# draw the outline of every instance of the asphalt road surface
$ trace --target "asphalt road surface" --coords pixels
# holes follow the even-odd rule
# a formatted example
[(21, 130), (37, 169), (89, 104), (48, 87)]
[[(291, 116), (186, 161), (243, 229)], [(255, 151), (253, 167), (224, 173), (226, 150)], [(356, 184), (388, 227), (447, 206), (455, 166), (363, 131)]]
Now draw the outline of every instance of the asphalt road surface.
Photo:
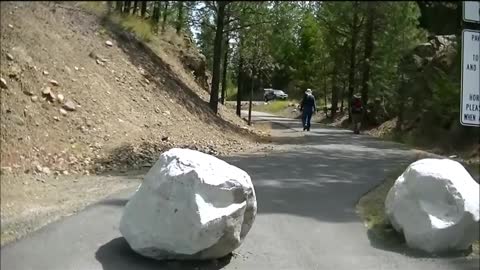
[(123, 207), (134, 190), (129, 190), (89, 207), (80, 213), (50, 225), (17, 242), (8, 245), (1, 249), (1, 270), (92, 270), (101, 269), (105, 270), (226, 269), (311, 270), (315, 269), (336, 270), (358, 269), (367, 270), (379, 269), (432, 270), (454, 270), (479, 269), (479, 259), (418, 257), (400, 250), (390, 250), (371, 238), (355, 211), (355, 205), (361, 196), (383, 180), (389, 171), (411, 161), (414, 156), (414, 152), (398, 144), (381, 141), (365, 136), (352, 135), (352, 131), (322, 128), (314, 125), (309, 133), (302, 132), (298, 120), (280, 118), (265, 114), (255, 113), (256, 121), (273, 121), (274, 135), (279, 138), (274, 153), (225, 158), (227, 161), (245, 170), (251, 175), (257, 193), (258, 213), (255, 223), (242, 246), (229, 258), (206, 262), (160, 262), (144, 258), (131, 251), (119, 232), (118, 227)]

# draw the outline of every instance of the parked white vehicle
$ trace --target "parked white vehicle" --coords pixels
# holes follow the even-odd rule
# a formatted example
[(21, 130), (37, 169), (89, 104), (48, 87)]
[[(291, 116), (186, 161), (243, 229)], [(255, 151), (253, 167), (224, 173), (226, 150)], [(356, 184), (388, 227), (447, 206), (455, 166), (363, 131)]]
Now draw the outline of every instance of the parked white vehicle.
[(267, 101), (278, 99), (285, 100), (288, 98), (288, 94), (281, 90), (269, 88), (265, 88), (264, 91), (264, 98), (265, 102), (269, 102)]

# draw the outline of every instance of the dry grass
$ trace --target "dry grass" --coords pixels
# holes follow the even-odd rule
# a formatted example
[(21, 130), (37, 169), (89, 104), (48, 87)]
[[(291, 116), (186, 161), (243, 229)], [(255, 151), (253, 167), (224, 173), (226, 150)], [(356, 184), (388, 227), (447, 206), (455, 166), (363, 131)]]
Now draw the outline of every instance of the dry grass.
[(258, 122), (253, 124), (255, 129), (261, 132), (262, 133), (270, 135), (271, 134), (272, 124), (271, 122)]
[(404, 168), (393, 171), (383, 183), (372, 190), (362, 197), (357, 205), (357, 210), (369, 230), (374, 236), (378, 240), (388, 245), (400, 245), (404, 243), (403, 235), (400, 234), (393, 230), (384, 211), (384, 202), (389, 191), (395, 182), (397, 177), (402, 173)]
[(288, 107), (288, 104), (292, 102), (293, 101), (281, 100), (276, 100), (263, 105), (259, 105), (255, 107), (255, 110), (258, 111), (273, 113), (277, 113), (282, 111)]
[(389, 222), (384, 212), (384, 203), (387, 195), (390, 189), (393, 185), (395, 183), (396, 177), (402, 173), (402, 170), (398, 169), (393, 173), (381, 184), (361, 198), (357, 206), (358, 211), (364, 220), (368, 228), (371, 228), (375, 226), (381, 224), (385, 224)]

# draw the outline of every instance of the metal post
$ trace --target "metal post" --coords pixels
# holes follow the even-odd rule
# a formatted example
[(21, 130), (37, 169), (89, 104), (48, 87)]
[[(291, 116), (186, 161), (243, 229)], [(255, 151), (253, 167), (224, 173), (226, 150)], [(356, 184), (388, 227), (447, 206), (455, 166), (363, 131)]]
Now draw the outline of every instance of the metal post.
[(251, 85), (249, 101), (249, 105), (248, 120), (248, 124), (250, 127), (251, 123), (251, 114), (252, 110), (253, 94), (254, 84), (255, 76), (253, 70), (252, 73), (251, 80)]

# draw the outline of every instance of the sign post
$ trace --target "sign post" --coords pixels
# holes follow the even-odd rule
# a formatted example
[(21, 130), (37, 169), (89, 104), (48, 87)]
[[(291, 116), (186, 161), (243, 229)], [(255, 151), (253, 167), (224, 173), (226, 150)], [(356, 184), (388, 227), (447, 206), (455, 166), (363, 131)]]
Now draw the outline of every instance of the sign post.
[(463, 30), (462, 35), (462, 72), (461, 111), (461, 124), (467, 126), (480, 126), (480, 59), (479, 61), (480, 53), (480, 31), (470, 30)]
[[(461, 84), (460, 121), (463, 126), (473, 126), (480, 127), (480, 30), (474, 30), (464, 29), (462, 32), (462, 55)], [(480, 1), (463, 1), (463, 21), (470, 23), (480, 23)]]

